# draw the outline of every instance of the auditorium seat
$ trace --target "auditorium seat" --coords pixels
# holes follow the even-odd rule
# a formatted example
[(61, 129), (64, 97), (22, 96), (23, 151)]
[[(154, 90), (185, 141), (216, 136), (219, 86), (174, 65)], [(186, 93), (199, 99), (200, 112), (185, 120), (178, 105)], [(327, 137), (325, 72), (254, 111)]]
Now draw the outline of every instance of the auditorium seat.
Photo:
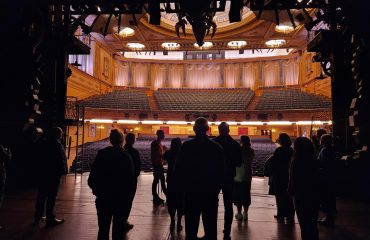
[(304, 92), (298, 89), (279, 89), (281, 90), (273, 89), (274, 90), (268, 89), (270, 90), (264, 90), (256, 106), (255, 110), (281, 110), (292, 109), (296, 110), (303, 109), (329, 109), (331, 106), (331, 99), (321, 96)]
[(247, 107), (254, 95), (254, 92), (248, 89), (222, 89), (224, 90), (216, 89), (199, 89), (195, 90), (187, 89), (179, 89), (175, 91), (174, 89), (160, 89), (154, 93), (155, 99), (157, 100), (159, 108), (166, 111), (239, 111), (247, 110)]
[(86, 107), (97, 108), (117, 109), (134, 110), (150, 110), (150, 108), (145, 89), (127, 89), (125, 90), (115, 90), (109, 93), (88, 98), (80, 102), (80, 104)]

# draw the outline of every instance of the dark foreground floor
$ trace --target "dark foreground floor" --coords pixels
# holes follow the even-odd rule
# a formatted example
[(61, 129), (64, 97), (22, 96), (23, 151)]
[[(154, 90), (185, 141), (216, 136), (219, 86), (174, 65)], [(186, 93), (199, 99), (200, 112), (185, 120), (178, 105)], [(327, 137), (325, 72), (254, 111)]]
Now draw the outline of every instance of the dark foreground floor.
[[(43, 224), (32, 226), (33, 210), (36, 192), (32, 191), (8, 194), (3, 205), (0, 210), (0, 224), (6, 226), (6, 230), (0, 232), (0, 239), (9, 240), (14, 239), (25, 240), (29, 239), (48, 240), (91, 240), (96, 239), (98, 227), (94, 202), (94, 197), (87, 185), (87, 175), (79, 176), (70, 175), (63, 179), (56, 208), (58, 217), (64, 218), (66, 222), (62, 225), (51, 228), (45, 229)], [(300, 229), (298, 223), (291, 227), (282, 223), (278, 223), (273, 217), (276, 211), (274, 197), (267, 195), (267, 179), (261, 178), (253, 178), (252, 189), (252, 203), (249, 213), (249, 222), (238, 223), (234, 219), (232, 230), (232, 239), (252, 239), (261, 240), (266, 239), (270, 240), (275, 239), (281, 240), (286, 239), (300, 239)], [(126, 239), (135, 240), (149, 240), (184, 239), (184, 231), (178, 234), (171, 234), (169, 230), (169, 219), (166, 206), (153, 207), (150, 190), (152, 174), (141, 174), (138, 189), (129, 221), (136, 226), (126, 235)], [(347, 240), (370, 239), (370, 203), (356, 202), (352, 200), (338, 199), (337, 227), (333, 229), (320, 226), (320, 239)], [(218, 221), (219, 239), (222, 239), (223, 217), (222, 196), (220, 196), (220, 203)], [(203, 229), (201, 225), (198, 236), (203, 236)]]

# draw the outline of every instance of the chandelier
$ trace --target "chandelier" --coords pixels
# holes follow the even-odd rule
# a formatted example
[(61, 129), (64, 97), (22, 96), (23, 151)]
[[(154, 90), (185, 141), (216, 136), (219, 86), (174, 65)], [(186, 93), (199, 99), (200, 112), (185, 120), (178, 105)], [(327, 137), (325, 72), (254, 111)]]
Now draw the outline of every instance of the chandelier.
[(127, 44), (126, 46), (131, 49), (137, 51), (143, 50), (145, 47), (146, 46), (140, 43), (127, 43)]
[(293, 32), (295, 28), (293, 26), (283, 25), (276, 25), (275, 30), (277, 32), (287, 34)]
[(247, 42), (245, 41), (231, 41), (227, 43), (227, 45), (229, 48), (236, 49), (240, 49), (246, 46), (247, 44)]
[(161, 44), (162, 48), (166, 49), (167, 50), (176, 50), (180, 48), (180, 44), (173, 42), (165, 42)]
[(199, 46), (198, 43), (194, 43), (194, 47), (200, 49), (208, 49), (212, 47), (213, 45), (213, 43), (211, 42), (204, 42), (202, 46)]
[(273, 48), (276, 48), (281, 46), (285, 44), (286, 42), (285, 40), (281, 39), (277, 39), (275, 40), (270, 40), (265, 42), (266, 46)]

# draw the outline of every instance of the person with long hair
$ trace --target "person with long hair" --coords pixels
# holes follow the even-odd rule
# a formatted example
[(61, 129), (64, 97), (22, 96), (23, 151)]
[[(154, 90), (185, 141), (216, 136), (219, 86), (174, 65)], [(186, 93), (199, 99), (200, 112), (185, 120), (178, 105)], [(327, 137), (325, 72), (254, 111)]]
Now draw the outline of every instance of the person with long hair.
[[(236, 168), (236, 175), (234, 178), (233, 198), (233, 202), (236, 206), (238, 211), (235, 217), (238, 221), (244, 220), (244, 221), (248, 220), (248, 210), (251, 203), (251, 196), (250, 189), (251, 191), (252, 171), (252, 161), (255, 155), (254, 150), (251, 146), (250, 138), (244, 135), (240, 137), (241, 150), (242, 154), (242, 161), (241, 166)], [(244, 208), (244, 212), (242, 214), (242, 208)]]
[(183, 200), (184, 202), (183, 194), (177, 190), (174, 174), (176, 161), (182, 144), (181, 139), (177, 137), (171, 140), (170, 149), (164, 153), (163, 158), (168, 164), (167, 175), (166, 182), (167, 180), (167, 201), (168, 211), (171, 219), (170, 228), (172, 230), (174, 229), (176, 221), (175, 218), (177, 212), (177, 231), (181, 231), (182, 227), (181, 222), (183, 214)]
[(301, 230), (301, 236), (302, 240), (319, 240), (319, 235), (317, 225), (318, 212), (319, 208), (318, 193), (318, 182), (317, 184), (318, 175), (317, 162), (315, 158), (315, 152), (313, 144), (308, 138), (302, 137), (298, 137), (294, 143), (294, 147), (295, 153), (291, 164), (288, 191), (292, 198)]
[(290, 224), (294, 222), (294, 208), (292, 200), (289, 195), (287, 191), (289, 178), (289, 168), (291, 160), (293, 154), (293, 150), (291, 146), (292, 143), (290, 137), (285, 133), (281, 133), (279, 136), (278, 141), (280, 145), (275, 151), (272, 158), (271, 163), (271, 170), (272, 172), (269, 181), (270, 188), (269, 190), (269, 194), (274, 195), (276, 199), (277, 213), (274, 217), (282, 221), (286, 220)]

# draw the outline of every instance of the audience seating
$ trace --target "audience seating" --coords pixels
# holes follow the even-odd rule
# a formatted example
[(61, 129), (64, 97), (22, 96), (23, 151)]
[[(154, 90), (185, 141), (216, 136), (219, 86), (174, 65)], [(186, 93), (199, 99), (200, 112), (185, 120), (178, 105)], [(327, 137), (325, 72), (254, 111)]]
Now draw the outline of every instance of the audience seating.
[(160, 90), (155, 92), (154, 95), (158, 103), (159, 109), (167, 111), (241, 111), (246, 110), (249, 103), (254, 96), (254, 92), (249, 90), (217, 90), (209, 91), (205, 90), (197, 89), (197, 91), (182, 90), (174, 91), (170, 91)]
[(255, 109), (258, 110), (279, 110), (292, 109), (296, 110), (301, 109), (310, 109), (329, 108), (331, 107), (331, 103), (330, 99), (325, 97), (300, 91), (299, 89), (286, 89), (282, 90), (264, 90), (263, 93), (258, 102)]
[[(99, 141), (85, 144), (84, 148), (84, 152), (83, 157), (81, 151), (77, 156), (77, 160), (75, 159), (72, 164), (70, 168), (70, 172), (89, 172), (92, 164), (95, 158), (98, 151), (99, 150), (109, 145), (109, 141), (106, 139)], [(253, 175), (258, 176), (263, 176), (263, 168), (266, 161), (268, 157), (272, 154), (276, 147), (276, 145), (268, 139), (252, 139), (252, 146), (255, 151), (255, 157), (252, 163)], [(142, 138), (139, 137), (135, 143), (134, 147), (139, 151), (141, 159), (141, 171), (152, 171), (152, 165), (150, 157), (150, 145), (154, 138), (150, 138), (146, 137)], [(168, 148), (170, 147), (171, 138), (167, 138), (161, 143)], [(190, 139), (188, 138), (182, 138), (183, 142)]]
[(116, 90), (106, 94), (91, 97), (85, 100), (79, 103), (87, 107), (96, 108), (122, 109), (133, 110), (150, 110), (149, 102), (146, 95), (146, 91), (135, 89), (133, 90)]

